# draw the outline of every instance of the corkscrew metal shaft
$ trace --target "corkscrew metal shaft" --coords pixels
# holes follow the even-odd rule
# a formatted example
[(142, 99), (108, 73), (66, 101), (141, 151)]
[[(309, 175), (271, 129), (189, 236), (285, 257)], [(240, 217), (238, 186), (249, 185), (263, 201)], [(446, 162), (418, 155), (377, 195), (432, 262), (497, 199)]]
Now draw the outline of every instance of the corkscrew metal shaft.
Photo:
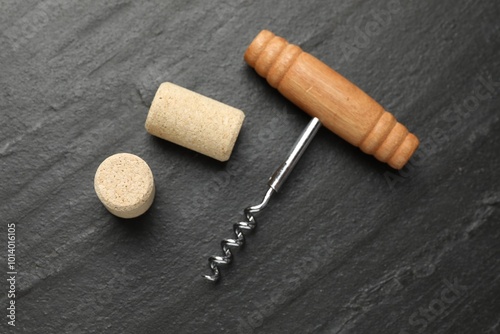
[(228, 264), (232, 263), (233, 255), (230, 247), (242, 247), (245, 242), (245, 237), (242, 230), (252, 231), (256, 226), (256, 220), (254, 215), (264, 209), (269, 202), (272, 195), (280, 189), (305, 151), (319, 129), (322, 125), (319, 119), (314, 117), (310, 121), (297, 140), (287, 158), (272, 175), (268, 182), (269, 187), (261, 203), (257, 205), (248, 207), (244, 210), (244, 214), (246, 221), (240, 222), (233, 225), (233, 229), (236, 239), (225, 239), (221, 241), (221, 245), (223, 256), (212, 256), (208, 259), (210, 268), (212, 271), (212, 275), (203, 275), (204, 278), (213, 282), (217, 282), (220, 277), (220, 271), (217, 265)]

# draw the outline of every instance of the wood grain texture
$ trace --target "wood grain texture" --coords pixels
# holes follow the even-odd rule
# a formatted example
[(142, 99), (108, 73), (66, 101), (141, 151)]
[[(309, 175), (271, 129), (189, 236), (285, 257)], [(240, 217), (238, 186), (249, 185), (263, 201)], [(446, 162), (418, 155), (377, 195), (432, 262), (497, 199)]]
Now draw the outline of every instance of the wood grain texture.
[(252, 67), (275, 88), (296, 105), (313, 117), (318, 117), (324, 126), (352, 144), (360, 148), (366, 153), (373, 155), (379, 160), (387, 163), (395, 169), (402, 169), (418, 147), (419, 141), (415, 135), (411, 133), (379, 104), (355, 85), (338, 73), (313, 56), (303, 51), (297, 46), (289, 43), (283, 38), (275, 35), (267, 30), (263, 30), (255, 38), (246, 51), (244, 57), (246, 62)]
[[(7, 223), (16, 223), (18, 273), (18, 321), (13, 331), (0, 322), (0, 333), (340, 333), (495, 333), (499, 330), (500, 260), (500, 179), (497, 172), (500, 165), (500, 47), (499, 4), (498, 0), (388, 1), (361, 0), (345, 1), (178, 1), (0, 0), (0, 241), (0, 247), (6, 251)], [(216, 286), (207, 285), (200, 276), (207, 273), (207, 257), (218, 252), (220, 239), (232, 236), (232, 224), (240, 220), (243, 208), (261, 201), (269, 175), (280, 165), (310, 117), (276, 91), (241, 59), (247, 47), (262, 28), (286, 37), (357, 84), (423, 140), (409, 164), (398, 173), (325, 129), (321, 129), (280, 192), (257, 219), (259, 225)], [(157, 87), (167, 80), (245, 111), (247, 117), (229, 162), (223, 163), (147, 134), (143, 126)], [(155, 176), (156, 194), (152, 207), (141, 217), (126, 222), (111, 215), (94, 195), (93, 180), (97, 167), (108, 155), (126, 151), (144, 158)], [(0, 317), (5, 320), (6, 288), (0, 291)], [(448, 283), (458, 286), (456, 295), (448, 293)], [(0, 256), (0, 267), (5, 275), (6, 255)]]

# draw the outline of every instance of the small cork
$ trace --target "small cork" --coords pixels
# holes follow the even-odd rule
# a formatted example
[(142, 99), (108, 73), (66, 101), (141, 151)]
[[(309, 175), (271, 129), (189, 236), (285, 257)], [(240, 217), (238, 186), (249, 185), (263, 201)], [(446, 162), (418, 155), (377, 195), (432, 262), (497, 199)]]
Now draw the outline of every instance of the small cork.
[(106, 208), (113, 214), (122, 218), (132, 218), (140, 216), (148, 210), (152, 203), (155, 195), (155, 189), (153, 175), (149, 167), (145, 161), (135, 155), (127, 153), (120, 153), (111, 156), (104, 160), (97, 169), (94, 180), (94, 186), (97, 196)]
[(228, 161), (245, 117), (242, 111), (171, 83), (166, 82), (160, 85), (150, 108), (145, 125), (146, 130), (151, 134), (174, 143), (221, 161)]

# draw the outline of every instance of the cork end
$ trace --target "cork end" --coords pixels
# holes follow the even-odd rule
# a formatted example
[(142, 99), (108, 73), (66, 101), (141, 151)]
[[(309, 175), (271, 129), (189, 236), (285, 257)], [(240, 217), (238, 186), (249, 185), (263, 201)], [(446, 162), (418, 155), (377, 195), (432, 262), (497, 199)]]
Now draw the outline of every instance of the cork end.
[(127, 153), (120, 153), (111, 156), (104, 160), (97, 169), (94, 180), (94, 188), (97, 195), (104, 206), (113, 214), (122, 218), (134, 218), (140, 216), (149, 209), (153, 202), (155, 194), (155, 189), (153, 175), (149, 167), (146, 162), (137, 156)]

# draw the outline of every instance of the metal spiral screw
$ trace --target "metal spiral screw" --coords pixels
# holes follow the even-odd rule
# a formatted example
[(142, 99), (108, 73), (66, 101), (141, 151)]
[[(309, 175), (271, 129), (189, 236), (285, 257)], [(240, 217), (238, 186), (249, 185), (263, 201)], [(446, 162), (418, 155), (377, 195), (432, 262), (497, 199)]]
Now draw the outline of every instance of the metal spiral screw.
[(222, 256), (212, 256), (208, 258), (209, 266), (212, 271), (212, 275), (203, 275), (204, 278), (212, 282), (217, 282), (220, 278), (220, 274), (219, 265), (226, 265), (231, 263), (233, 258), (233, 254), (230, 247), (242, 247), (245, 243), (245, 237), (243, 230), (252, 232), (255, 228), (257, 223), (254, 215), (264, 209), (269, 202), (272, 195), (279, 190), (299, 160), (321, 126), (321, 123), (318, 118), (313, 118), (306, 127), (294, 145), (287, 159), (274, 173), (268, 181), (269, 188), (266, 193), (261, 203), (257, 205), (248, 207), (244, 211), (245, 221), (240, 222), (233, 224), (233, 231), (235, 235), (235, 239), (225, 239), (221, 241)]
[(231, 263), (233, 258), (233, 254), (231, 251), (230, 247), (242, 247), (245, 243), (245, 235), (243, 234), (243, 230), (250, 231), (250, 232), (254, 230), (257, 224), (254, 214), (260, 212), (268, 203), (275, 189), (269, 188), (262, 202), (257, 205), (248, 207), (244, 210), (244, 214), (246, 221), (238, 222), (233, 225), (233, 231), (236, 237), (235, 239), (225, 239), (221, 241), (221, 246), (224, 256), (211, 256), (209, 259), (209, 265), (213, 273), (212, 275), (203, 275), (203, 277), (210, 281), (215, 282), (219, 280), (220, 276), (220, 272), (218, 265), (222, 264), (226, 265)]

